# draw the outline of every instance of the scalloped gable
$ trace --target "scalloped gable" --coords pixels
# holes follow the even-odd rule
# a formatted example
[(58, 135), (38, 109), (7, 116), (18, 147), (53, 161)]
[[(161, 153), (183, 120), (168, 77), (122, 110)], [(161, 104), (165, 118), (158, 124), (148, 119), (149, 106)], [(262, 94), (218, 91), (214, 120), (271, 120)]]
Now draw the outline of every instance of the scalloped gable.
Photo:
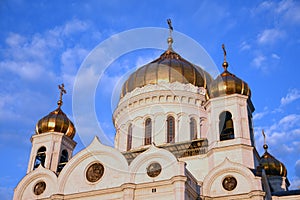
[(31, 193), (32, 189), (37, 182), (42, 181), (47, 182), (48, 186), (45, 191), (41, 196), (42, 197), (46, 197), (57, 192), (58, 190), (58, 179), (56, 175), (53, 171), (44, 168), (44, 167), (40, 165), (33, 171), (32, 171), (25, 176), (23, 178), (18, 184), (15, 189), (15, 199), (34, 199), (33, 193)]
[[(156, 147), (154, 143), (152, 143), (152, 145), (144, 152), (138, 155), (131, 163), (129, 167), (130, 179), (130, 181), (137, 184), (139, 183), (156, 181), (161, 180), (166, 180), (170, 179), (175, 176), (185, 175), (185, 162), (179, 161), (177, 159), (172, 153), (167, 150), (160, 148)], [(161, 173), (157, 176), (158, 177), (152, 178), (147, 175), (147, 170), (146, 170), (149, 165), (155, 162), (156, 162), (160, 164), (162, 168), (162, 169)]]
[[(238, 193), (243, 193), (241, 192), (247, 193), (251, 191), (255, 191), (262, 190), (261, 179), (260, 177), (256, 177), (249, 168), (246, 167), (241, 164), (234, 162), (230, 160), (226, 157), (222, 163), (221, 163), (210, 171), (204, 179), (203, 182), (203, 194), (206, 196), (218, 196), (223, 195), (225, 191), (224, 190), (220, 184), (225, 177), (228, 176), (236, 176), (236, 177), (238, 181), (237, 189)], [(217, 190), (211, 191), (211, 188), (218, 188)]]
[[(75, 181), (74, 177), (78, 177), (84, 180), (85, 176), (85, 170), (91, 163), (95, 162), (99, 162), (103, 164), (105, 168), (105, 172), (102, 178), (109, 177), (116, 182), (111, 185), (118, 186), (125, 182), (123, 181), (128, 179), (125, 175), (122, 179), (120, 178), (113, 177), (112, 171), (118, 171), (123, 174), (128, 173), (128, 165), (127, 161), (123, 155), (116, 149), (109, 146), (103, 145), (97, 136), (95, 137), (89, 146), (88, 146), (73, 157), (66, 165), (61, 172), (59, 176), (58, 181), (60, 193), (72, 193), (73, 188), (67, 183), (71, 181)], [(81, 188), (80, 187), (88, 189), (88, 185), (86, 185), (85, 181), (81, 181), (77, 189)], [(103, 185), (99, 185), (99, 189), (104, 187)], [(99, 181), (103, 184), (103, 181)]]

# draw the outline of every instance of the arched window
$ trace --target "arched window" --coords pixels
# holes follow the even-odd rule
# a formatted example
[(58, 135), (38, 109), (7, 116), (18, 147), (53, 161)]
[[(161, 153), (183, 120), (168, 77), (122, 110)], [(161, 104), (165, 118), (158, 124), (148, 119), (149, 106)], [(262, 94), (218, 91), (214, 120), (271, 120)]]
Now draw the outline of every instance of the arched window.
[(196, 123), (197, 124), (195, 119), (193, 118), (191, 118), (190, 121), (190, 140), (198, 139), (197, 138), (197, 127)]
[(68, 151), (65, 149), (64, 149), (61, 154), (60, 161), (57, 168), (57, 172), (60, 172), (67, 163), (69, 158), (68, 157)]
[(170, 143), (174, 143), (175, 131), (175, 121), (174, 117), (170, 116), (167, 119), (167, 142)]
[(234, 128), (233, 124), (232, 115), (230, 112), (226, 111), (225, 111), (221, 113), (219, 117), (219, 123), (220, 137), (220, 141), (232, 139), (234, 139)]
[(152, 134), (152, 122), (150, 118), (147, 118), (145, 122), (145, 135), (144, 144), (147, 145), (151, 144), (152, 140), (151, 136)]
[(37, 154), (35, 159), (34, 168), (32, 169), (36, 169), (40, 164), (44, 167), (46, 156), (46, 147), (42, 146), (44, 147), (41, 147), (38, 149)]
[(129, 151), (132, 147), (132, 124), (130, 124), (128, 128), (127, 144), (127, 151)]

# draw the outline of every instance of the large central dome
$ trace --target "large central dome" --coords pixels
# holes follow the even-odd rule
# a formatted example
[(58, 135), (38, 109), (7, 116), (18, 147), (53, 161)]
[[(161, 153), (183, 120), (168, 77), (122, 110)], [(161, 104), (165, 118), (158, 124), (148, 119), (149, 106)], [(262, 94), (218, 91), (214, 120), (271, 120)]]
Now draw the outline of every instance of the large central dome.
[(170, 48), (162, 54), (159, 58), (143, 66), (133, 73), (129, 77), (124, 84), (122, 88), (121, 97), (123, 97), (128, 93), (132, 91), (136, 88), (139, 88), (149, 84), (158, 84), (161, 82), (167, 82), (171, 83), (176, 82), (187, 84), (189, 83), (199, 87), (203, 87), (207, 90), (207, 85), (209, 85), (212, 79), (210, 75), (205, 71), (201, 68), (191, 63), (184, 59)]

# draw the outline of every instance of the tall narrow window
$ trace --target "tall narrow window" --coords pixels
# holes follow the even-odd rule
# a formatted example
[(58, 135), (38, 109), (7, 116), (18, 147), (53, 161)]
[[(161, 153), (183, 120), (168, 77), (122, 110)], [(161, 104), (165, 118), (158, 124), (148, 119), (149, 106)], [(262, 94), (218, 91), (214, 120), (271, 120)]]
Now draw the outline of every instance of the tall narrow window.
[(196, 120), (193, 118), (191, 118), (190, 121), (190, 140), (193, 140), (197, 138), (197, 131)]
[(46, 147), (40, 147), (37, 152), (36, 159), (35, 157), (34, 169), (35, 169), (40, 165), (42, 165), (44, 167), (46, 156)]
[(127, 151), (129, 151), (132, 147), (132, 124), (130, 124), (128, 128), (127, 144)]
[(170, 143), (174, 143), (175, 131), (175, 121), (174, 117), (170, 116), (167, 119), (167, 142)]
[(255, 146), (254, 135), (253, 127), (251, 114), (249, 113), (252, 112), (248, 110), (248, 119), (249, 129), (251, 142), (252, 146)]
[(151, 136), (152, 134), (152, 122), (150, 118), (147, 118), (145, 122), (145, 135), (144, 144), (147, 145), (151, 144), (152, 140)]
[(60, 161), (57, 168), (57, 172), (60, 172), (67, 163), (69, 158), (68, 157), (68, 151), (65, 149), (64, 149), (61, 154)]
[(220, 137), (220, 141), (232, 139), (234, 139), (234, 128), (233, 124), (232, 115), (230, 112), (226, 111), (224, 112), (222, 112), (219, 117), (219, 123)]

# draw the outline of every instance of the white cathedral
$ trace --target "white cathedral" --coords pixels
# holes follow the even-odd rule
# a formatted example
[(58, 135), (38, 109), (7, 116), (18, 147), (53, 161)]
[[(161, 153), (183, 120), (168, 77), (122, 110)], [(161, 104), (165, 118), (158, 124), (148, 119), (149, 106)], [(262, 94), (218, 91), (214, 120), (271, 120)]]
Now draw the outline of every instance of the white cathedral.
[(113, 114), (113, 122), (116, 130), (114, 147), (104, 145), (97, 137), (84, 149), (75, 155), (72, 154), (77, 142), (73, 140), (76, 130), (74, 125), (61, 109), (64, 90), (63, 85), (59, 86), (61, 91), (57, 109), (53, 111), (38, 121), (35, 133), (31, 138), (32, 147), (28, 165), (27, 173), (14, 189), (14, 200), (29, 200), (33, 199), (54, 200), (70, 199), (85, 200), (160, 200), (208, 200), (251, 199), (255, 200), (284, 199), (289, 200), (300, 199), (300, 190), (288, 191), (289, 183), (285, 166), (268, 152), (268, 145), (264, 145), (265, 152), (261, 157), (256, 149), (252, 124), (252, 115), (254, 108), (251, 99), (251, 93), (248, 84), (227, 70), (226, 52), (223, 45), (224, 55), (223, 72), (214, 79), (206, 71), (186, 60), (173, 50), (172, 46), (173, 40), (170, 34), (168, 41), (169, 47), (159, 58), (141, 67), (129, 76), (123, 85), (118, 105)]

